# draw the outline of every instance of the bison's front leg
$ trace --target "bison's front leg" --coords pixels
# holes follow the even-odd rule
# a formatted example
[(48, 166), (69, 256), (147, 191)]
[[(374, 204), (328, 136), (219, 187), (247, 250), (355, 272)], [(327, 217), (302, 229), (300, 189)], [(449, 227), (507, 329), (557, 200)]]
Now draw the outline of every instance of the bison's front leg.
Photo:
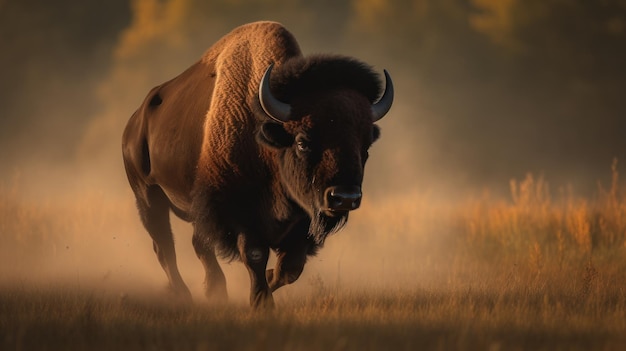
[(250, 240), (243, 234), (238, 235), (238, 247), (242, 261), (248, 270), (250, 275), (251, 282), (250, 303), (253, 308), (274, 308), (274, 303), (273, 298), (266, 279), (265, 272), (269, 256), (269, 247), (261, 245)]
[(266, 276), (270, 289), (272, 292), (285, 285), (295, 282), (300, 276), (306, 262), (306, 251), (302, 250), (293, 250), (295, 251), (285, 252), (281, 251), (277, 252), (277, 261), (274, 269), (267, 269)]
[(306, 262), (306, 254), (300, 253), (291, 254), (289, 253), (279, 252), (276, 257), (276, 267), (273, 269), (268, 269), (265, 274), (271, 291), (275, 291), (279, 288), (288, 284), (290, 284), (298, 280)]
[(272, 292), (285, 285), (293, 283), (300, 277), (307, 259), (307, 254), (314, 254), (316, 250), (316, 245), (314, 240), (308, 234), (308, 230), (311, 222), (307, 220), (303, 220), (295, 226), (276, 249), (277, 257), (275, 268), (267, 270), (266, 277), (270, 288)]

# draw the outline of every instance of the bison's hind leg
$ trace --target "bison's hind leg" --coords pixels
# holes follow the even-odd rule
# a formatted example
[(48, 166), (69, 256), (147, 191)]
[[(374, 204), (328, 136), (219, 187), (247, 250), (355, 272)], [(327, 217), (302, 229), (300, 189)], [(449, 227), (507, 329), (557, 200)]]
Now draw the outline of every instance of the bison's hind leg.
[(196, 254), (202, 263), (205, 271), (205, 294), (209, 302), (216, 303), (227, 301), (227, 293), (225, 276), (217, 260), (214, 248), (209, 241), (206, 240), (206, 234), (202, 232), (197, 224), (195, 224), (192, 241)]
[(159, 186), (150, 186), (146, 192), (146, 199), (137, 198), (137, 204), (143, 224), (153, 240), (153, 247), (160, 263), (168, 278), (170, 287), (176, 296), (187, 302), (191, 302), (191, 295), (181, 276), (177, 266), (175, 248), (172, 230), (171, 229), (169, 213), (170, 202)]

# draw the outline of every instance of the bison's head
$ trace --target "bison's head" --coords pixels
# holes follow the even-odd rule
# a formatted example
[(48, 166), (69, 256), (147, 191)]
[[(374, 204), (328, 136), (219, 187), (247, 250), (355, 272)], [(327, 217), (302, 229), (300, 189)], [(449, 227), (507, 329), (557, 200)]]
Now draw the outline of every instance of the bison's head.
[(277, 73), (273, 74), (273, 64), (268, 67), (259, 85), (259, 101), (267, 118), (262, 123), (257, 136), (260, 143), (277, 150), (279, 171), (283, 186), (292, 200), (299, 204), (312, 218), (310, 233), (322, 242), (327, 234), (340, 228), (347, 220), (348, 212), (359, 207), (362, 195), (361, 186), (369, 148), (379, 136), (379, 129), (374, 123), (383, 117), (390, 109), (393, 99), (393, 85), (390, 77), (385, 70), (385, 91), (378, 102), (374, 102), (380, 93), (381, 85), (379, 78), (369, 67), (353, 59), (319, 57), (291, 60), (276, 69)]

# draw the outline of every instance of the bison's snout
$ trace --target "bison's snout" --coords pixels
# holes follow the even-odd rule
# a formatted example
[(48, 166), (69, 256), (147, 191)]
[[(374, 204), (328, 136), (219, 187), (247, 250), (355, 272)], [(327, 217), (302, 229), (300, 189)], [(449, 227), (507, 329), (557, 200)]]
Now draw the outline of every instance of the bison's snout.
[(360, 206), (362, 196), (361, 187), (359, 186), (331, 186), (326, 189), (324, 194), (325, 208), (331, 211), (348, 211), (356, 209)]

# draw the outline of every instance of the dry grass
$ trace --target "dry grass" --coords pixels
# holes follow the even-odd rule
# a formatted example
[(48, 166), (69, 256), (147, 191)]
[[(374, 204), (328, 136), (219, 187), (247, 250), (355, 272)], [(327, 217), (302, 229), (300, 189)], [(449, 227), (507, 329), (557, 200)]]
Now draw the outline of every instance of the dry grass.
[(344, 232), (329, 239), (320, 256), (311, 260), (300, 282), (276, 292), (278, 309), (271, 313), (250, 311), (245, 304), (247, 291), (245, 271), (238, 264), (225, 265), (233, 303), (226, 306), (207, 306), (201, 300), (201, 269), (189, 247), (189, 226), (175, 222), (181, 268), (198, 302), (194, 307), (171, 305), (163, 288), (165, 279), (151, 250), (149, 238), (141, 229), (130, 197), (90, 193), (70, 197), (30, 201), (21, 195), (19, 183), (0, 187), (0, 349), (250, 349), (327, 350), (410, 349), (622, 349), (626, 344), (626, 199), (614, 164), (612, 182), (608, 188), (599, 187), (597, 196), (584, 199), (564, 190), (554, 197), (546, 182), (530, 175), (520, 181), (511, 181), (511, 199), (498, 199), (485, 195), (452, 202), (417, 193), (363, 205)]
[(618, 349), (625, 344), (623, 305), (606, 303), (571, 306), (555, 298), (524, 292), (518, 294), (480, 293), (471, 291), (438, 293), (424, 291), (371, 293), (342, 292), (289, 301), (273, 313), (256, 313), (242, 306), (227, 306), (208, 308), (177, 308), (154, 300), (117, 299), (70, 291), (13, 291), (0, 293), (3, 304), (0, 322), (6, 349), (152, 349), (207, 350), (222, 349), (245, 350), (280, 349), (293, 350), (377, 350), (382, 349), (403, 350), (426, 349), (568, 349)]

